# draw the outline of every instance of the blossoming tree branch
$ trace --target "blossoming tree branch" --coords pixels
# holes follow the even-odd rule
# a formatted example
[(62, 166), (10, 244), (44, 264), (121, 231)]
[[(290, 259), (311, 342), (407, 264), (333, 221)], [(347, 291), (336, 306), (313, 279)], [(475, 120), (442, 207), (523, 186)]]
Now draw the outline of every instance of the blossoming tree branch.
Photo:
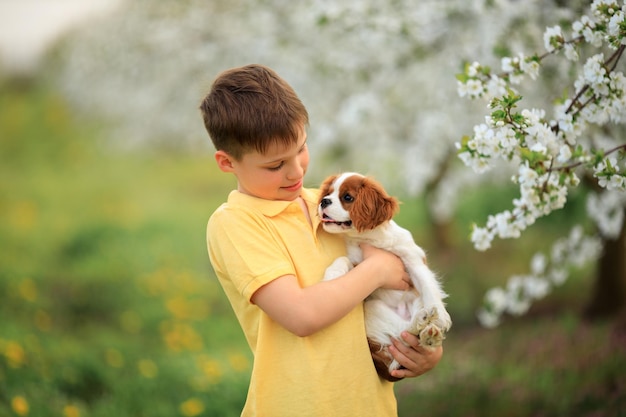
[[(476, 249), (483, 251), (489, 249), (494, 238), (516, 238), (539, 218), (563, 207), (567, 201), (568, 190), (581, 184), (580, 176), (591, 176), (600, 191), (589, 193), (588, 211), (603, 238), (615, 238), (622, 228), (625, 202), (626, 176), (624, 169), (625, 143), (614, 138), (597, 138), (590, 134), (593, 126), (624, 123), (626, 119), (626, 77), (617, 69), (626, 47), (626, 3), (609, 0), (594, 0), (589, 14), (572, 23), (570, 34), (566, 33), (558, 26), (548, 28), (544, 35), (546, 52), (542, 55), (507, 57), (502, 59), (502, 71), (496, 74), (492, 69), (476, 62), (466, 65), (464, 73), (458, 75), (458, 92), (461, 97), (486, 100), (491, 111), (485, 118), (485, 122), (474, 127), (473, 135), (465, 137), (457, 145), (459, 158), (477, 173), (489, 171), (498, 160), (515, 166), (517, 173), (510, 179), (519, 186), (519, 198), (513, 199), (513, 208), (490, 216), (483, 227), (474, 225), (471, 239)], [(506, 288), (495, 288), (488, 291), (478, 317), (484, 325), (492, 327), (500, 323), (502, 313), (523, 314), (533, 301), (546, 295), (552, 286), (561, 284), (567, 277), (568, 265), (578, 265), (598, 257), (602, 251), (601, 236), (585, 235), (581, 226), (575, 226), (568, 239), (556, 242), (550, 256), (537, 254), (531, 262), (531, 274), (511, 277)], [(523, 97), (518, 88), (525, 79), (538, 80), (543, 63), (549, 58), (561, 54), (568, 60), (577, 63), (588, 49), (595, 51), (579, 69), (571, 94), (556, 101), (550, 117), (545, 109), (520, 109)]]

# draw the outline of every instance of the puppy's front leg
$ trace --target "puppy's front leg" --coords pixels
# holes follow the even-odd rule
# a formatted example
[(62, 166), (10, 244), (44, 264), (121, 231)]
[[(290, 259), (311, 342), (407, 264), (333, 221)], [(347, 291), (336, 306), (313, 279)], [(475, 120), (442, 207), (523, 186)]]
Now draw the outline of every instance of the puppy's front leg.
[(357, 265), (363, 261), (363, 253), (358, 243), (357, 243), (353, 241), (349, 241), (347, 244), (347, 255), (353, 265)]
[(351, 270), (354, 266), (347, 256), (343, 256), (338, 258), (326, 269), (323, 280), (328, 281), (339, 277), (345, 274)]

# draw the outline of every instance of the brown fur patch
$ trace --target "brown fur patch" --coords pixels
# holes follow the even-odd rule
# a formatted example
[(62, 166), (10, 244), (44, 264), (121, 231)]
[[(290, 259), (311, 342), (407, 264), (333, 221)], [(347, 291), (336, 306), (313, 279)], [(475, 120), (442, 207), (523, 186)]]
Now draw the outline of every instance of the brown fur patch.
[(369, 347), (372, 357), (374, 365), (379, 376), (388, 381), (393, 382), (403, 379), (401, 378), (393, 377), (389, 371), (389, 366), (394, 359), (388, 350), (388, 346), (380, 344), (369, 339), (368, 338), (368, 343)]
[[(349, 212), (354, 226), (359, 232), (373, 229), (386, 221), (391, 220), (399, 208), (398, 200), (388, 195), (381, 184), (370, 178), (358, 176), (354, 175), (345, 179), (341, 185), (339, 192), (340, 200), (345, 210)], [(347, 194), (349, 194), (354, 198), (354, 202), (346, 202), (343, 197)]]
[(338, 176), (339, 175), (332, 175), (324, 180), (320, 187), (320, 193), (319, 198), (318, 205), (321, 204), (322, 199), (323, 199), (329, 195), (333, 191), (333, 187), (332, 185), (335, 180)]

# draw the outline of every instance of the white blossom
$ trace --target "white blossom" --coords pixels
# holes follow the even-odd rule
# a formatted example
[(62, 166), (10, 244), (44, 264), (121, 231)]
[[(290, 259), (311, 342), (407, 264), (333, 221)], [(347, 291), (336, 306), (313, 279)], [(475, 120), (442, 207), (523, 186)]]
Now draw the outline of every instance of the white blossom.
[(547, 29), (544, 34), (544, 46), (547, 52), (552, 52), (563, 44), (563, 37), (560, 26), (554, 26)]
[(544, 278), (535, 275), (525, 276), (523, 283), (524, 283), (524, 295), (530, 300), (538, 300), (543, 298), (550, 292), (551, 286), (550, 282)]
[(540, 142), (535, 142), (530, 148), (531, 151), (545, 154), (546, 152), (547, 154), (547, 149), (545, 145), (544, 144)]
[(590, 218), (594, 220), (601, 234), (606, 237), (612, 239), (616, 238), (619, 234), (624, 221), (624, 207), (626, 204), (626, 195), (622, 192), (614, 191), (605, 191), (601, 193), (590, 193), (587, 199), (587, 211)]
[(565, 44), (564, 47), (564, 52), (567, 59), (571, 61), (578, 61), (579, 59), (579, 54), (577, 48), (572, 44)]
[(521, 70), (526, 74), (533, 80), (535, 80), (539, 77), (540, 67), (539, 63), (537, 61), (530, 59), (532, 60), (524, 60), (521, 64)]
[(472, 79), (464, 83), (458, 82), (458, 92), (460, 97), (470, 96), (470, 98), (474, 98), (478, 97), (483, 94), (484, 88), (481, 81), (476, 79)]
[(501, 313), (494, 312), (484, 308), (477, 311), (477, 318), (482, 326), (486, 328), (494, 328), (498, 326), (501, 322), (500, 317), (501, 317)]
[(518, 143), (515, 135), (515, 131), (509, 126), (504, 126), (495, 132), (495, 136), (498, 144), (501, 151), (501, 154), (508, 157), (510, 155), (514, 152), (516, 148)]
[(603, 66), (604, 56), (603, 54), (598, 54), (589, 58), (586, 62), (583, 68), (583, 75), (585, 83), (591, 84), (593, 86), (597, 84), (601, 84), (603, 82), (606, 75), (606, 70)]
[(487, 292), (485, 296), (485, 300), (488, 305), (490, 310), (500, 313), (504, 311), (507, 307), (508, 301), (508, 295), (501, 287), (496, 287), (491, 289)]
[(523, 314), (528, 311), (533, 301), (541, 299), (550, 293), (553, 287), (562, 285), (568, 277), (568, 269), (570, 265), (580, 267), (586, 263), (597, 259), (601, 252), (601, 241), (595, 236), (585, 235), (581, 225), (576, 225), (571, 230), (568, 236), (557, 240), (553, 243), (549, 257), (540, 252), (535, 254), (531, 260), (530, 269), (532, 274), (526, 275), (514, 275), (509, 278), (505, 288), (495, 287), (486, 292), (483, 302), (483, 306), (478, 313), (478, 319), (484, 327), (496, 327), (501, 323), (503, 314), (507, 313), (516, 316)]
[(506, 82), (502, 78), (492, 74), (487, 83), (486, 88), (486, 93), (488, 98), (498, 97), (506, 94)]
[(610, 18), (608, 26), (608, 35), (616, 37), (622, 35), (620, 25), (623, 25), (625, 22), (625, 16), (623, 11), (619, 10)]
[(572, 156), (571, 149), (569, 145), (563, 144), (559, 149), (559, 153), (557, 157), (557, 161), (561, 163), (565, 163), (565, 162), (569, 161)]
[(493, 238), (492, 234), (485, 228), (474, 227), (471, 236), (471, 240), (474, 244), (475, 248), (480, 251), (485, 251), (491, 247), (491, 242)]
[(507, 295), (507, 312), (513, 315), (519, 316), (527, 312), (531, 305), (530, 300), (526, 295), (525, 288), (525, 277), (519, 276), (512, 276), (509, 280), (506, 287)]
[(549, 275), (548, 277), (552, 283), (556, 286), (559, 286), (563, 284), (566, 280), (568, 276), (567, 270), (563, 269), (556, 268), (551, 270)]
[(535, 275), (539, 275), (544, 273), (546, 269), (548, 261), (547, 260), (546, 256), (542, 253), (536, 253), (531, 260), (531, 272)]
[[(539, 59), (528, 59), (522, 53), (501, 59), (501, 66), (506, 75), (506, 93), (490, 99), (490, 108), (498, 110), (493, 119), (474, 128), (474, 135), (467, 147), (477, 151), (463, 156), (464, 162), (471, 158), (473, 167), (490, 165), (489, 160), (496, 158), (516, 163), (518, 172), (512, 180), (519, 185), (520, 196), (513, 200), (514, 210), (489, 215), (485, 227), (471, 240), (484, 248), (486, 240), (477, 237), (488, 236), (490, 241), (496, 236), (500, 238), (515, 238), (537, 219), (563, 207), (567, 201), (569, 187), (577, 187), (581, 181), (572, 168), (582, 165), (587, 167), (594, 158), (594, 151), (586, 140), (580, 143), (582, 135), (590, 125), (603, 125), (611, 121), (620, 122), (626, 118), (626, 79), (621, 72), (609, 70), (603, 53), (598, 53), (587, 59), (574, 83), (576, 104), (569, 97), (554, 106), (554, 119), (546, 121), (546, 110), (538, 108), (521, 109), (522, 122), (519, 117), (504, 118), (503, 114), (510, 114), (516, 110), (504, 107), (510, 94), (520, 94), (511, 86), (520, 84), (522, 75), (535, 79), (540, 68)], [(613, 38), (623, 36), (620, 28), (623, 23), (626, 4), (617, 8), (610, 2), (597, 0), (591, 7), (592, 16), (583, 16), (572, 24), (573, 37), (582, 37), (595, 48), (607, 42), (614, 46)], [(613, 158), (592, 168), (600, 186), (609, 190), (626, 190), (626, 178), (617, 162)], [(567, 59), (578, 61), (578, 39), (569, 42), (558, 25), (544, 31), (544, 45), (550, 54), (564, 47)], [(608, 226), (621, 225), (621, 212), (596, 210), (599, 223)], [(589, 205), (596, 208), (595, 200), (591, 196)], [(567, 254), (558, 254), (561, 259), (567, 260)], [(555, 273), (557, 282), (562, 274)], [(609, 5), (609, 12), (605, 12), (605, 5)], [(523, 303), (516, 307), (523, 310)], [(549, 167), (556, 172), (545, 171)], [(476, 68), (484, 68), (477, 63)], [(526, 150), (532, 151), (530, 157)]]
[(573, 28), (573, 36), (583, 36), (586, 42), (590, 44), (594, 47), (600, 47), (603, 42), (603, 36), (601, 32), (596, 31), (596, 23), (587, 16), (582, 16), (580, 20), (573, 23), (572, 30)]
[(476, 77), (478, 74), (478, 70), (479, 72), (480, 64), (477, 62), (475, 61), (468, 67), (467, 71), (467, 75), (470, 77)]

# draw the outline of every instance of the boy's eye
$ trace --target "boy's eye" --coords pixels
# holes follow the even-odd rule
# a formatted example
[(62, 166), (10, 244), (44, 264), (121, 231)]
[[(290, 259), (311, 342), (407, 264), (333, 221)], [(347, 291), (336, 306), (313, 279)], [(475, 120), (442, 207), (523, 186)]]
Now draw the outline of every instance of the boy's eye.
[(278, 166), (273, 167), (269, 167), (267, 168), (271, 171), (277, 171), (281, 169), (283, 167), (284, 163), (285, 162), (281, 162)]

